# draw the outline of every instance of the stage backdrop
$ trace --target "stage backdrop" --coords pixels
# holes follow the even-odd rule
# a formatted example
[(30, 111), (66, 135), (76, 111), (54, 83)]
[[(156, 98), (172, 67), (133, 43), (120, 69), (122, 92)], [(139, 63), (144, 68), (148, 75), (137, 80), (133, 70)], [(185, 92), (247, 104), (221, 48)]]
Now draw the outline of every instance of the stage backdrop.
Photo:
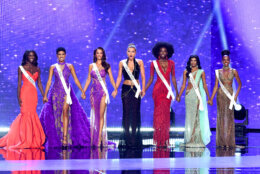
[[(144, 61), (145, 67), (146, 79), (149, 79), (151, 61), (155, 59), (150, 51), (157, 41), (166, 41), (174, 44), (175, 52), (172, 58), (176, 65), (176, 75), (179, 90), (182, 82), (182, 74), (185, 68), (189, 55), (196, 52), (200, 57), (202, 66), (206, 73), (209, 89), (211, 89), (214, 81), (214, 68), (220, 68), (219, 63), (221, 59), (220, 52), (222, 48), (217, 21), (214, 10), (215, 3), (210, 0), (197, 0), (193, 1), (185, 0), (172, 1), (152, 0), (136, 1), (132, 0), (124, 1), (110, 1), (50, 0), (21, 1), (17, 0), (2, 0), (1, 4), (0, 29), (1, 27), (0, 48), (0, 126), (8, 127), (19, 112), (19, 106), (17, 100), (17, 70), (22, 60), (22, 55), (26, 49), (35, 49), (39, 57), (39, 66), (42, 72), (41, 76), (44, 86), (46, 85), (50, 65), (58, 62), (54, 50), (61, 45), (67, 49), (67, 62), (74, 65), (80, 82), (84, 85), (87, 75), (89, 64), (93, 62), (93, 50), (100, 46), (106, 48), (107, 60), (111, 65), (114, 78), (116, 79), (119, 61), (126, 58), (126, 50), (128, 43), (135, 43), (137, 47), (137, 53), (136, 57)], [(259, 116), (259, 71), (256, 67), (260, 65), (257, 52), (259, 45), (259, 23), (255, 23), (256, 29), (252, 30), (252, 21), (257, 22), (257, 18), (248, 20), (248, 14), (241, 14), (239, 9), (250, 5), (237, 2), (231, 2), (220, 5), (229, 6), (233, 8), (223, 8), (223, 17), (231, 52), (232, 66), (237, 69), (240, 74), (243, 85), (240, 100), (250, 111), (250, 128), (257, 128), (260, 123)], [(122, 118), (121, 87), (120, 87), (117, 97), (113, 99), (108, 107), (108, 127), (120, 127)], [(152, 85), (142, 100), (141, 108), (142, 126), (147, 127), (152, 127), (153, 119), (153, 112)], [(176, 126), (184, 127), (185, 114), (184, 97), (180, 103), (173, 102), (173, 108), (176, 113)], [(89, 89), (86, 100), (79, 99), (88, 116), (90, 112)], [(209, 111), (211, 127), (215, 127), (216, 123), (215, 105)], [(43, 105), (41, 96), (39, 92), (37, 111), (39, 115)], [(74, 89), (80, 98), (80, 92), (71, 78), (70, 80)], [(107, 78), (109, 93), (114, 89)], [(250, 11), (256, 15), (258, 11)], [(247, 29), (253, 32), (248, 33)]]

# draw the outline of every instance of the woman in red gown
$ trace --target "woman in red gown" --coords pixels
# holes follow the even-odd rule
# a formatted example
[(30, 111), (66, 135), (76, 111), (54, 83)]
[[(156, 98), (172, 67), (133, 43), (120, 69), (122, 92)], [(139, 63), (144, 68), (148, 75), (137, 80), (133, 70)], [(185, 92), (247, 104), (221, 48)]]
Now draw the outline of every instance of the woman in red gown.
[[(170, 121), (170, 104), (171, 106), (172, 95), (167, 99), (168, 90), (167, 88), (157, 73), (157, 80), (155, 84), (153, 89), (154, 109), (154, 119), (153, 123), (154, 133), (153, 139), (156, 146), (166, 146), (170, 145), (169, 143)], [(172, 76), (172, 82), (174, 86), (177, 97), (178, 95), (177, 85), (175, 75), (175, 64), (170, 58), (174, 52), (173, 46), (171, 44), (163, 42), (158, 42), (154, 47), (152, 51), (156, 59), (156, 62), (161, 73), (169, 85), (171, 84), (170, 80), (170, 76)], [(152, 83), (154, 78), (154, 73), (155, 69), (154, 64), (152, 61), (150, 71), (150, 78), (146, 86), (146, 91)]]
[[(20, 107), (20, 113), (13, 122), (10, 127), (10, 129), (7, 135), (0, 139), (0, 147), (11, 148), (42, 148), (42, 146), (45, 141), (45, 135), (41, 125), (40, 121), (36, 112), (36, 109), (38, 100), (37, 95), (37, 91), (36, 87), (34, 83), (37, 81), (38, 86), (42, 95), (43, 95), (43, 88), (41, 83), (40, 74), (40, 70), (37, 62), (38, 58), (35, 51), (31, 50), (24, 53), (22, 64), (18, 69), (18, 99)], [(24, 85), (21, 87), (22, 80)], [(28, 75), (26, 78), (26, 74)]]

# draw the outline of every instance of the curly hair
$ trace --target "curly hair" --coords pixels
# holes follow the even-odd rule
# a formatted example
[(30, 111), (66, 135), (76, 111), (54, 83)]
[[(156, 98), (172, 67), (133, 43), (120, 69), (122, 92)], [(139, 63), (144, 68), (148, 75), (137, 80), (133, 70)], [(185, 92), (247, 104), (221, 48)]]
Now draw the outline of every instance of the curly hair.
[(28, 58), (29, 54), (32, 53), (33, 53), (35, 58), (34, 59), (32, 63), (34, 66), (38, 66), (38, 57), (37, 53), (33, 50), (26, 50), (23, 56), (22, 63), (21, 64), (22, 66), (26, 65), (27, 61), (29, 61)]
[(101, 49), (103, 53), (102, 60), (102, 65), (104, 68), (107, 74), (108, 72), (109, 67), (110, 69), (110, 64), (106, 62), (106, 56), (105, 51), (102, 47), (98, 47), (98, 48), (94, 50), (94, 53), (93, 62), (96, 62), (97, 61), (96, 54), (96, 53), (99, 48), (100, 51)]
[(165, 42), (157, 42), (154, 47), (153, 46), (152, 52), (156, 59), (157, 58), (158, 59), (159, 57), (159, 53), (161, 48), (166, 48), (168, 53), (167, 57), (169, 60), (170, 56), (171, 58), (174, 52), (174, 49), (172, 44)]
[(202, 69), (201, 65), (200, 64), (200, 60), (198, 56), (196, 55), (191, 55), (189, 58), (188, 63), (187, 61), (186, 71), (187, 69), (186, 77), (190, 78), (189, 77), (190, 72), (191, 74), (191, 63), (190, 63), (192, 58), (195, 58), (197, 62), (198, 69)]
[(58, 54), (58, 52), (63, 51), (66, 55), (66, 49), (63, 47), (58, 47), (56, 50), (56, 54)]

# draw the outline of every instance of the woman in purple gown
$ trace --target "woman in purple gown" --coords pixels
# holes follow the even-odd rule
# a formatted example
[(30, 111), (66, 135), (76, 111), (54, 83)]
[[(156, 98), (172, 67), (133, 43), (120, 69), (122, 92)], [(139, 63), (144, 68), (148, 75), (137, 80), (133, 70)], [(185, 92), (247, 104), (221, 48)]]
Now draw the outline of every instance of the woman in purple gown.
[(107, 141), (106, 118), (107, 103), (108, 105), (109, 103), (109, 94), (106, 86), (105, 79), (106, 75), (108, 74), (112, 85), (114, 88), (114, 92), (113, 90), (112, 96), (115, 97), (117, 93), (117, 88), (116, 88), (110, 65), (106, 62), (106, 55), (104, 50), (102, 47), (98, 47), (98, 48), (94, 50), (94, 56), (93, 63), (89, 65), (89, 71), (87, 80), (84, 88), (84, 92), (85, 92), (90, 84), (92, 78), (93, 82), (91, 86), (90, 98), (91, 104), (91, 112), (90, 116), (91, 120), (91, 145), (94, 146), (99, 146), (97, 147), (104, 146), (113, 145), (112, 143)]
[[(45, 145), (48, 147), (54, 147), (81, 146), (90, 146), (90, 125), (86, 115), (75, 94), (69, 82), (70, 73), (72, 75), (76, 84), (82, 92), (82, 97), (85, 98), (86, 97), (84, 93), (80, 83), (76, 75), (74, 68), (72, 64), (65, 63), (66, 51), (64, 48), (60, 47), (56, 51), (58, 63), (51, 66), (49, 72), (49, 76), (45, 91), (44, 99), (45, 104), (41, 112), (40, 117), (41, 122), (46, 135), (47, 140)], [(55, 77), (55, 81), (51, 88), (50, 88), (52, 80), (53, 73)], [(49, 90), (50, 89), (50, 92), (47, 99), (47, 95)]]

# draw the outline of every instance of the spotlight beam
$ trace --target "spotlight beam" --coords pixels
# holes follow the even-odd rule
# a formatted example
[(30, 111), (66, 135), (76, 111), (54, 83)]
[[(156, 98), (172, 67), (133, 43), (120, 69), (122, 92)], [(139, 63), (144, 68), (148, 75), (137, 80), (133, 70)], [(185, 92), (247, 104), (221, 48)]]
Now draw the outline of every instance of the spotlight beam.
[(104, 45), (103, 46), (104, 49), (106, 49), (110, 43), (116, 31), (123, 19), (128, 10), (131, 5), (133, 1), (134, 0), (128, 0), (127, 3), (124, 8), (122, 12), (121, 13), (121, 14), (117, 20), (115, 25), (111, 32), (110, 33)]
[(192, 53), (193, 55), (196, 54), (199, 48), (200, 47), (205, 34), (211, 24), (214, 14), (214, 10), (209, 16), (206, 23), (203, 28), (198, 40), (197, 41), (194, 49)]
[(216, 0), (215, 3), (215, 12), (218, 24), (219, 32), (222, 44), (222, 48), (224, 49), (228, 49), (228, 45), (226, 35), (225, 29), (223, 21), (223, 19), (221, 11), (220, 1), (218, 0)]

